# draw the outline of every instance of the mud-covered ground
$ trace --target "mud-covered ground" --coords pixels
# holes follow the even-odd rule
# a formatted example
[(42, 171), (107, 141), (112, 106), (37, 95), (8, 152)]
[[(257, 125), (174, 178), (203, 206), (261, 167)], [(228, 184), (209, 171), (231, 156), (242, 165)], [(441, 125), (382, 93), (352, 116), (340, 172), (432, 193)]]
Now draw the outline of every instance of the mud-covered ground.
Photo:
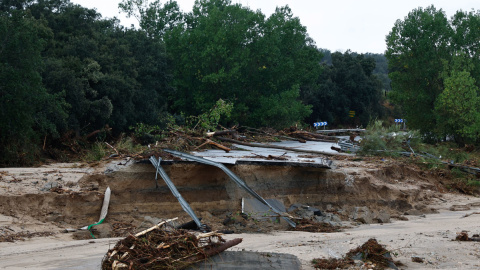
[[(315, 258), (338, 257), (371, 238), (376, 238), (404, 264), (403, 269), (478, 269), (480, 243), (452, 241), (458, 232), (467, 231), (471, 234), (479, 234), (480, 213), (463, 218), (468, 213), (480, 212), (480, 198), (459, 193), (454, 178), (448, 170), (424, 170), (408, 160), (399, 161), (390, 159), (337, 157), (333, 169), (248, 166), (230, 168), (263, 197), (281, 200), (287, 209), (292, 205), (310, 206), (321, 211), (324, 216), (336, 216), (332, 224), (342, 226), (339, 232), (323, 233), (291, 232), (283, 221), (256, 221), (241, 214), (241, 198), (247, 197), (221, 171), (192, 164), (177, 164), (164, 167), (178, 189), (203, 221), (215, 230), (226, 230), (236, 233), (226, 238), (244, 237), (244, 242), (234, 249), (267, 252), (291, 253), (299, 257), (305, 269), (311, 269), (310, 261)], [(92, 240), (89, 232), (69, 232), (98, 221), (105, 189), (109, 186), (112, 190), (109, 212), (103, 224), (96, 226), (96, 238), (117, 237), (149, 227), (161, 219), (177, 217), (184, 221), (190, 220), (162, 182), (155, 188), (155, 169), (149, 164), (120, 159), (93, 164), (76, 163), (66, 164), (53, 164), (36, 168), (14, 168), (0, 169), (0, 236), (16, 242), (0, 242), (0, 264), (8, 269), (22, 268), (41, 269), (83, 269), (79, 265), (93, 266), (114, 243), (107, 239)], [(298, 208), (290, 213), (319, 221), (319, 217)], [(412, 256), (422, 258), (422, 263), (412, 262)], [(60, 261), (71, 257), (71, 263), (61, 265)]]

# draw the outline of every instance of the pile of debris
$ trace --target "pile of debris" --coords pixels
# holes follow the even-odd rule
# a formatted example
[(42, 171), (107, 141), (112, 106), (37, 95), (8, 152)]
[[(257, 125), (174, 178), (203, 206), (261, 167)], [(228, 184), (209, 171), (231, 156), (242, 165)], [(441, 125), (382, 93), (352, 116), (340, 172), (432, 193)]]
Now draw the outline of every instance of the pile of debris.
[[(312, 261), (313, 265), (316, 269), (346, 269), (352, 266), (360, 264), (365, 266), (369, 269), (398, 269), (393, 261), (389, 251), (383, 246), (378, 243), (375, 238), (370, 239), (361, 246), (351, 250), (342, 258), (320, 259), (315, 259)], [(396, 262), (397, 266), (401, 264), (400, 262)]]
[(109, 250), (102, 261), (102, 270), (141, 269), (184, 269), (193, 264), (204, 261), (209, 257), (217, 254), (231, 247), (240, 244), (242, 239), (238, 238), (229, 241), (225, 241), (220, 234), (213, 232), (197, 235), (191, 233), (185, 230), (178, 230), (169, 224), (169, 223), (177, 219), (172, 219), (160, 223), (148, 229), (134, 235), (130, 235), (116, 243), (114, 248)]
[(480, 236), (479, 234), (475, 234), (471, 237), (469, 237), (468, 232), (464, 231), (457, 233), (456, 239), (454, 240), (459, 241), (471, 241), (480, 242)]
[(29, 239), (35, 237), (42, 237), (51, 236), (55, 234), (56, 233), (50, 232), (30, 232), (28, 231), (16, 232), (8, 226), (3, 226), (1, 227), (0, 228), (0, 242), (8, 242), (23, 241), (28, 238)]
[(317, 222), (310, 219), (302, 219), (298, 221), (297, 222), (297, 226), (295, 227), (291, 227), (290, 230), (293, 231), (301, 231), (317, 233), (321, 232), (324, 233), (338, 232), (341, 231), (341, 227), (337, 226), (334, 226), (328, 223), (321, 222)]
[(318, 232), (330, 233), (331, 232), (338, 232), (342, 230), (342, 221), (340, 217), (336, 214), (321, 210), (317, 208), (302, 204), (298, 203), (294, 203), (289, 207), (288, 212), (292, 215), (301, 218), (296, 221), (297, 226), (289, 230), (295, 231)]

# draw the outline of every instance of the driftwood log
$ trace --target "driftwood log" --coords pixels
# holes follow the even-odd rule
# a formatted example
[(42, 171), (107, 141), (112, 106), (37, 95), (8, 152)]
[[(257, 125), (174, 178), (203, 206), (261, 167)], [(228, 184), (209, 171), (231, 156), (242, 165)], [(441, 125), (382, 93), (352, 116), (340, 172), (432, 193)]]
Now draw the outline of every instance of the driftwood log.
[(194, 149), (197, 150), (207, 144), (212, 145), (222, 150), (223, 150), (228, 153), (229, 151), (230, 153), (231, 149), (225, 146), (215, 142), (209, 139), (200, 138), (195, 138), (201, 140), (205, 139), (204, 140), (206, 141), (200, 145)]
[(317, 141), (332, 142), (336, 142), (337, 140), (335, 137), (324, 135), (313, 133), (305, 131), (295, 131), (288, 134), (291, 136), (298, 137), (307, 140)]
[(210, 132), (206, 133), (206, 136), (209, 137), (219, 136), (230, 135), (235, 139), (238, 139), (238, 131), (234, 130), (224, 130), (222, 131)]

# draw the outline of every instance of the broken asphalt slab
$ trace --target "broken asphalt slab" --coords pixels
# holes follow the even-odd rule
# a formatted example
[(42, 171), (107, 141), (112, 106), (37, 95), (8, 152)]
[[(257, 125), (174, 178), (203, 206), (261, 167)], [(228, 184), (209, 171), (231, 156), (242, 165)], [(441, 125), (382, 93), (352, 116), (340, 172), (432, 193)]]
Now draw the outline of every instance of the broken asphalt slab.
[(208, 150), (200, 152), (193, 152), (194, 156), (202, 157), (207, 159), (225, 164), (248, 164), (287, 166), (314, 167), (331, 168), (332, 162), (327, 158), (319, 154), (312, 154), (307, 152), (303, 153), (302, 150), (309, 151), (320, 151), (335, 154), (339, 154), (335, 151), (330, 149), (332, 145), (336, 145), (335, 143), (327, 142), (313, 142), (301, 143), (293, 141), (285, 141), (281, 142), (269, 143), (270, 145), (293, 148), (299, 151), (293, 151), (281, 149), (254, 147), (234, 144), (233, 147), (236, 148), (228, 153), (222, 150)]

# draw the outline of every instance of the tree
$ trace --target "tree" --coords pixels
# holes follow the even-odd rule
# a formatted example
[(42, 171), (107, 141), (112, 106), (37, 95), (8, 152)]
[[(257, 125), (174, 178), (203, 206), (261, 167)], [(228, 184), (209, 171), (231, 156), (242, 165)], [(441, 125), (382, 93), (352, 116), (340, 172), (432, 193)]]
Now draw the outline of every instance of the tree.
[(476, 85), (480, 88), (480, 16), (480, 11), (473, 11), (469, 12), (457, 11), (451, 20), (452, 29), (455, 29), (452, 40), (452, 45), (455, 50), (455, 55), (461, 54), (470, 59), (471, 63), (473, 66), (470, 71), (472, 78), (477, 78)]
[(444, 80), (445, 88), (436, 101), (435, 108), (435, 112), (437, 116), (438, 124), (437, 128), (439, 133), (445, 136), (455, 136), (456, 142), (469, 143), (474, 142), (479, 138), (480, 124), (480, 113), (478, 109), (480, 108), (480, 90), (476, 85), (476, 80), (471, 76), (470, 71), (474, 68), (470, 60), (463, 55), (455, 56), (452, 68), (445, 62)]
[[(167, 17), (167, 21), (147, 14), (165, 14), (166, 8), (173, 15), (176, 5), (172, 1), (163, 6), (156, 2), (149, 4), (145, 1), (129, 1), (122, 2), (123, 9), (131, 14), (137, 12), (147, 32), (154, 33), (166, 42), (166, 50), (173, 64), (175, 90), (172, 94), (170, 108), (176, 114), (197, 115), (207, 112), (220, 99), (235, 103), (235, 109), (232, 113), (232, 121), (250, 125), (277, 125), (279, 120), (264, 116), (274, 111), (278, 112), (289, 108), (293, 110), (289, 116), (296, 116), (296, 120), (289, 121), (290, 124), (301, 120), (310, 110), (298, 99), (297, 89), (315, 81), (320, 69), (320, 54), (307, 34), (305, 28), (287, 7), (280, 8), (267, 19), (260, 11), (253, 11), (238, 4), (234, 4), (229, 0), (197, 0), (191, 13)], [(289, 96), (291, 106), (285, 107), (282, 100)], [(283, 108), (270, 108), (273, 106), (284, 106)]]
[(183, 16), (176, 1), (169, 0), (163, 5), (157, 0), (151, 3), (146, 0), (123, 0), (119, 5), (120, 10), (126, 13), (128, 17), (134, 16), (139, 22), (140, 27), (151, 37), (158, 38), (163, 38), (163, 37), (167, 31), (171, 31), (174, 27), (183, 22)]
[(431, 134), (436, 126), (436, 117), (433, 110), (436, 98), (444, 89), (443, 81), (441, 75), (444, 60), (449, 61), (452, 54), (451, 38), (453, 30), (448, 21), (445, 14), (441, 9), (437, 10), (433, 5), (425, 9), (419, 8), (414, 10), (403, 20), (398, 20), (386, 38), (387, 46), (386, 56), (389, 63), (390, 77), (392, 81), (392, 92), (391, 96), (394, 102), (402, 107), (405, 117), (408, 121), (409, 127), (420, 130), (424, 134)]
[(113, 128), (114, 134), (126, 131), (138, 122), (157, 124), (162, 113), (166, 110), (167, 94), (172, 89), (169, 85), (170, 79), (163, 41), (155, 38), (144, 31), (123, 28), (116, 19), (102, 19), (100, 14), (94, 10), (71, 4), (68, 0), (51, 0), (32, 4), (27, 8), (37, 17), (46, 19), (56, 39), (47, 44), (44, 56), (46, 68), (42, 74), (44, 84), (50, 93), (64, 93), (65, 101), (69, 104), (68, 123), (62, 130), (73, 130), (78, 135), (83, 135), (102, 128), (107, 124)]
[(393, 101), (400, 105), (408, 121), (410, 127), (419, 129), (424, 135), (429, 135), (433, 138), (443, 138), (447, 135), (454, 138), (459, 142), (475, 140), (478, 117), (474, 111), (478, 109), (477, 99), (480, 75), (480, 12), (468, 12), (458, 11), (449, 21), (441, 9), (437, 10), (432, 6), (424, 10), (420, 8), (412, 11), (403, 21), (398, 20), (387, 38), (387, 54), (393, 90), (391, 94)]
[(39, 137), (57, 133), (56, 125), (51, 118), (56, 118), (56, 123), (63, 123), (66, 117), (63, 110), (63, 104), (59, 99), (59, 95), (50, 95), (42, 84), (41, 72), (43, 66), (41, 53), (48, 40), (53, 36), (43, 21), (37, 20), (27, 13), (14, 9), (0, 13), (0, 148), (3, 149), (0, 159), (0, 164), (9, 165), (21, 162), (27, 163), (32, 162), (38, 151), (36, 144)]
[[(331, 65), (324, 64), (324, 70), (318, 78), (316, 86), (308, 89), (303, 92), (303, 99), (305, 103), (313, 105), (313, 112), (309, 119), (312, 122), (325, 121), (339, 125), (351, 125), (353, 124), (366, 126), (372, 119), (382, 115), (381, 98), (382, 85), (373, 71), (376, 65), (373, 58), (347, 51), (343, 54), (339, 52), (331, 53)], [(349, 111), (355, 111), (355, 123), (349, 116)]]

